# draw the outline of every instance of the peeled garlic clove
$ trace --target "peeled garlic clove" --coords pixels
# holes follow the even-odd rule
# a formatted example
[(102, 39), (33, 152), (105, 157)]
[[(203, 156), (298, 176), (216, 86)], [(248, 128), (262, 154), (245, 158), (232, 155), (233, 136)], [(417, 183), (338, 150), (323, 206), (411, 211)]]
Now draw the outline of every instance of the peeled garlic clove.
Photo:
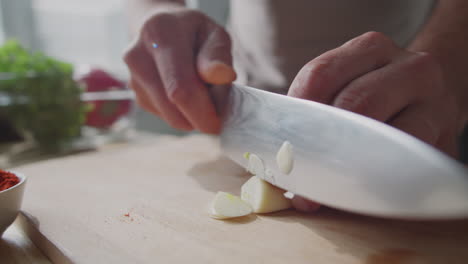
[(211, 217), (217, 219), (225, 219), (239, 217), (247, 215), (252, 213), (252, 209), (250, 205), (244, 201), (239, 197), (226, 192), (218, 192), (215, 197), (211, 205), (209, 212)]
[(292, 205), (290, 200), (284, 197), (285, 191), (279, 188), (272, 185), (256, 176), (252, 176), (241, 188), (241, 199), (245, 201), (251, 205), (253, 212), (258, 213), (269, 213), (290, 208)]
[(293, 152), (292, 145), (287, 141), (285, 141), (282, 145), (277, 153), (276, 158), (277, 163), (279, 170), (285, 174), (290, 174), (293, 168), (294, 163), (293, 156)]
[(265, 172), (265, 169), (263, 161), (261, 158), (254, 154), (251, 153), (247, 156), (249, 156), (249, 161), (247, 170), (251, 173), (255, 175), (260, 175), (258, 176), (263, 177)]

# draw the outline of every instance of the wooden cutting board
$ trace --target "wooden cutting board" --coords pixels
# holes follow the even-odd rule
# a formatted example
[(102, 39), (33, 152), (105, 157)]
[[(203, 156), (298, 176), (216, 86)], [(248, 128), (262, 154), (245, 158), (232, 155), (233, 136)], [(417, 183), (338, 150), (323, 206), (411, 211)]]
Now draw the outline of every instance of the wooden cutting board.
[(413, 222), (395, 221), (359, 216), (330, 209), (324, 209), (315, 214), (300, 214), (290, 210), (268, 215), (252, 216), (230, 221), (212, 220), (207, 213), (207, 206), (217, 191), (226, 191), (239, 194), (240, 186), (249, 178), (244, 169), (221, 157), (219, 147), (215, 138), (198, 135), (185, 137), (158, 137), (135, 144), (118, 146), (100, 151), (46, 161), (15, 168), (29, 177), (23, 209), (27, 217), (23, 222), (28, 234), (50, 259), (57, 263), (267, 263), (323, 263), (364, 264), (389, 263), (395, 264), (414, 263), (468, 263), (468, 221), (436, 222)]

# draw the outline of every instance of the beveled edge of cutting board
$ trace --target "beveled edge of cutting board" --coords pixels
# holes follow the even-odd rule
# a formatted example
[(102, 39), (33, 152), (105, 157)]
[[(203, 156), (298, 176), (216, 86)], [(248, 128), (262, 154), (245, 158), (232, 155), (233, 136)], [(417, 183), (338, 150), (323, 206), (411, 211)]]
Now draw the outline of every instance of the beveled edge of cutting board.
[(20, 211), (17, 218), (19, 226), (28, 238), (29, 237), (39, 250), (54, 263), (72, 264), (74, 263), (68, 255), (56, 245), (44, 236), (39, 229), (39, 225), (34, 217), (26, 212)]

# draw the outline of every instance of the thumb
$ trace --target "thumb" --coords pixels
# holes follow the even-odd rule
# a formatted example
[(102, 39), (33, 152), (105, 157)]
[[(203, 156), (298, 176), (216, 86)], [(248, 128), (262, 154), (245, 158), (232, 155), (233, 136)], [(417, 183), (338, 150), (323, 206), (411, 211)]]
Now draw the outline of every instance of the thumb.
[(202, 34), (200, 49), (197, 58), (197, 69), (200, 76), (206, 83), (218, 85), (232, 83), (236, 78), (236, 74), (232, 66), (231, 43), (228, 33), (223, 29), (216, 25), (211, 28), (206, 34)]

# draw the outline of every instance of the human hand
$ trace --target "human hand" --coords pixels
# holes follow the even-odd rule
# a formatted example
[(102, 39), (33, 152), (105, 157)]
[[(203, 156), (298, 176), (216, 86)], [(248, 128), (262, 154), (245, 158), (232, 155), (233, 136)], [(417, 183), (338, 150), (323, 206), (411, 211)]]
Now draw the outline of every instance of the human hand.
[(237, 77), (232, 67), (231, 42), (229, 36), (225, 30), (202, 13), (180, 5), (167, 3), (158, 5), (154, 12), (144, 22), (137, 39), (125, 53), (124, 59), (131, 73), (130, 85), (135, 91), (138, 103), (146, 110), (160, 117), (175, 128), (188, 131), (194, 129), (207, 133), (218, 133), (220, 129), (220, 121), (208, 91), (207, 84), (225, 84), (230, 83)]
[(460, 120), (460, 109), (451, 90), (446, 86), (440, 65), (430, 54), (418, 52), (411, 52), (399, 47), (390, 39), (380, 33), (369, 32), (349, 41), (340, 47), (327, 52), (306, 64), (297, 75), (290, 88), (288, 95), (332, 105), (347, 110), (370, 117), (379, 121), (385, 122), (410, 134), (428, 143), (453, 156), (457, 155), (456, 139), (462, 128)]
[[(452, 156), (457, 156), (457, 146), (456, 142), (463, 125), (460, 118), (461, 109), (450, 89), (445, 83), (441, 67), (438, 62), (426, 53), (411, 52), (399, 47), (390, 39), (380, 33), (369, 32), (349, 41), (340, 47), (327, 52), (306, 64), (296, 76), (289, 90), (289, 96), (311, 100), (330, 105), (364, 115), (389, 124), (410, 134), (430, 144)], [(315, 210), (318, 206), (299, 197), (296, 208), (307, 211)]]

